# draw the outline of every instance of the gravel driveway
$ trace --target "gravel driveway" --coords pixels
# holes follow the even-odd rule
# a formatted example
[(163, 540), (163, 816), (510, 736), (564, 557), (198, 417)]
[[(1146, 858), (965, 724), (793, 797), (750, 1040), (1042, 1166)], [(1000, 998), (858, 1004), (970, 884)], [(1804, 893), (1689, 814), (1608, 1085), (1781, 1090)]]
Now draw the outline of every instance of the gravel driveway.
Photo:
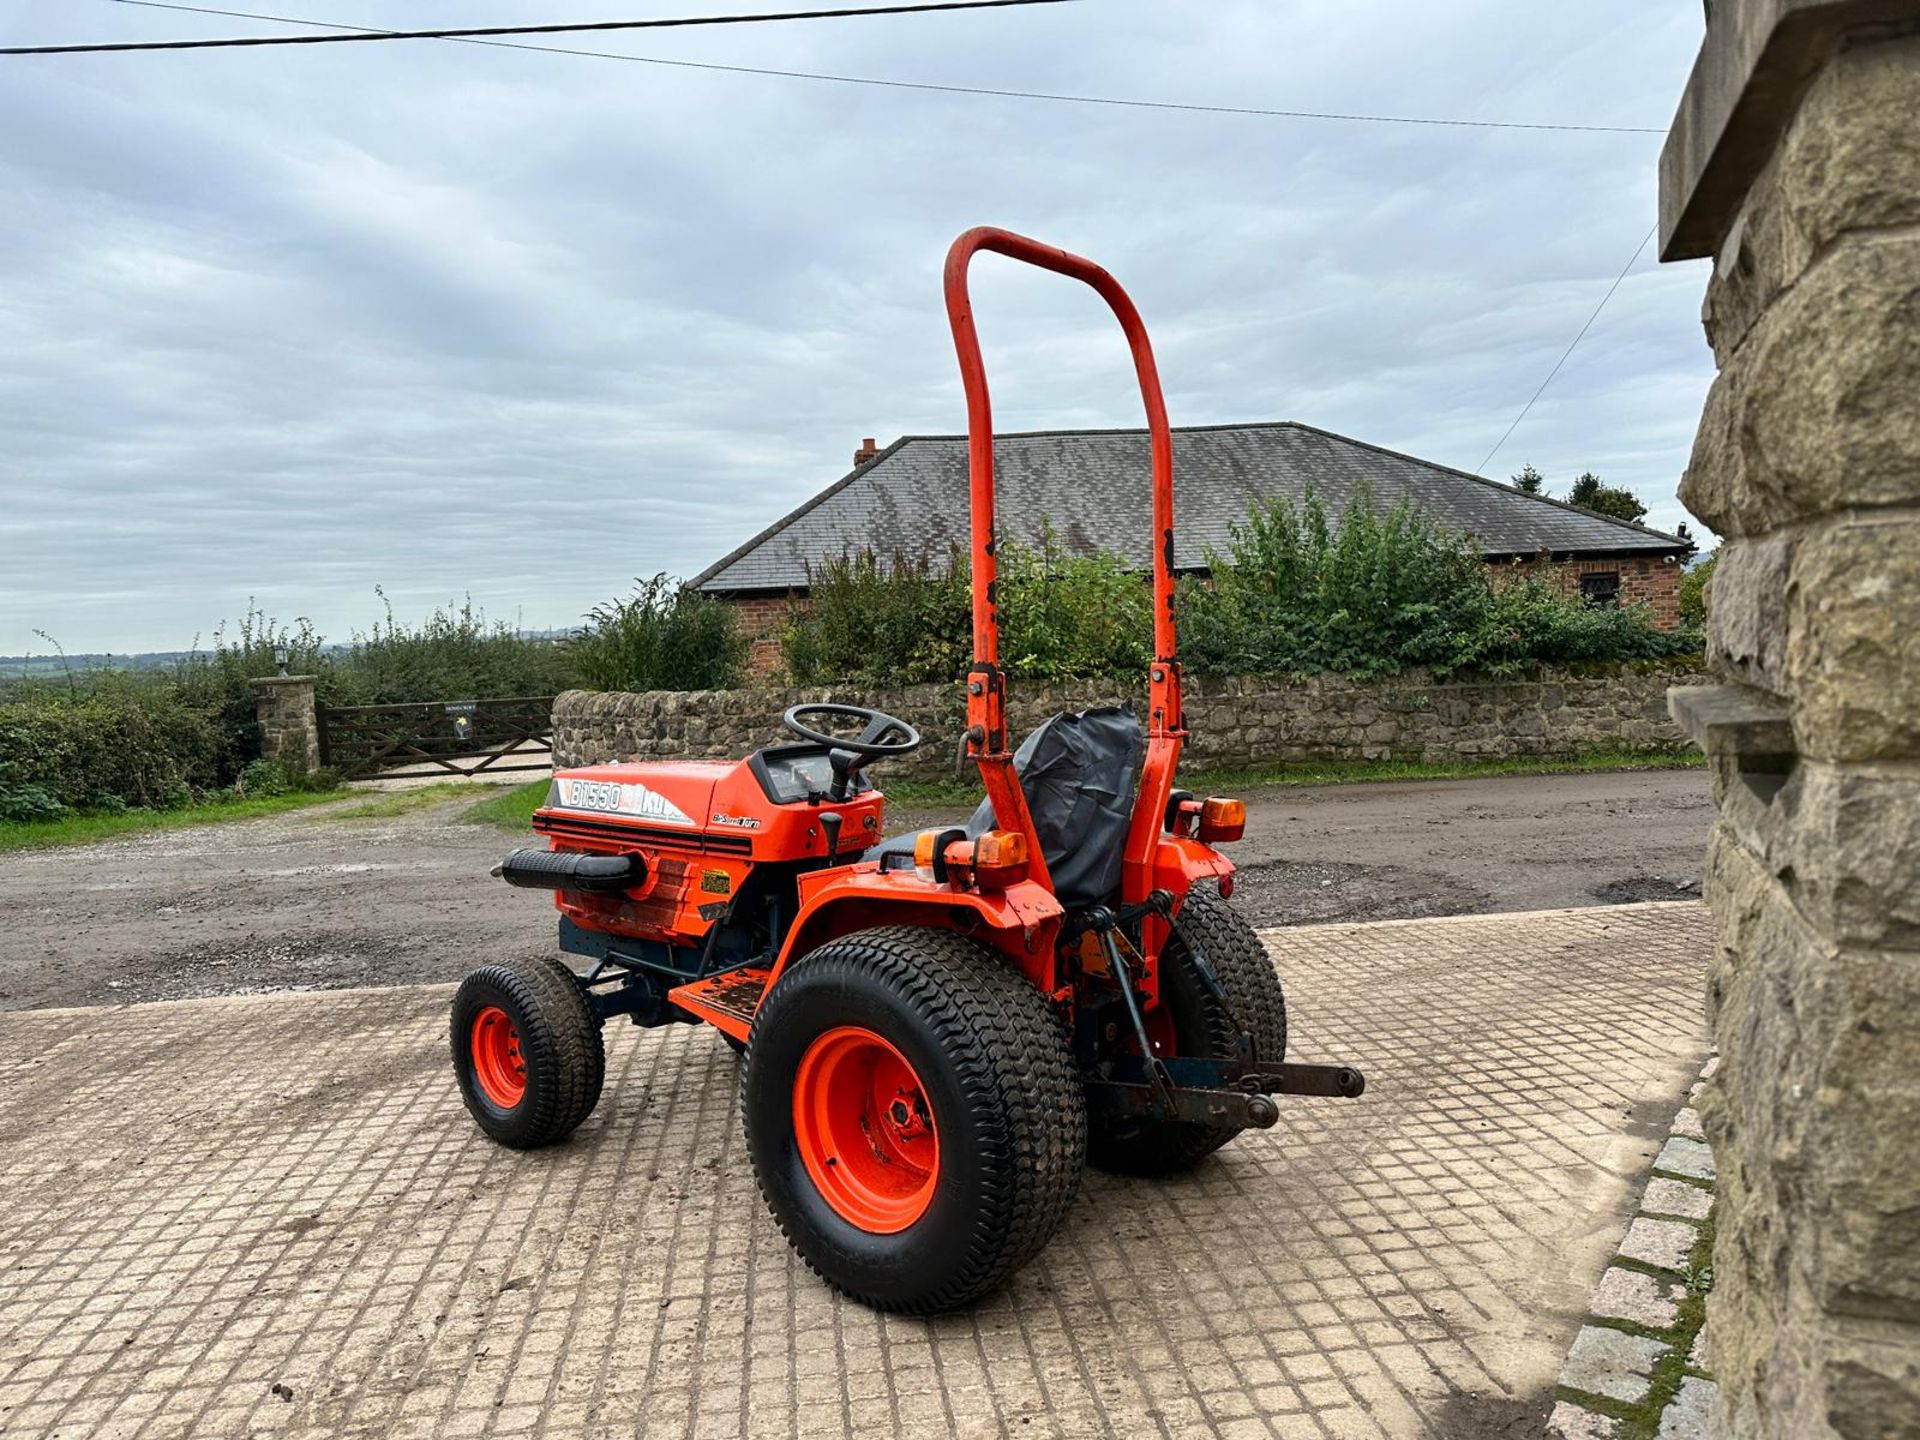
[[(91, 846), (8, 854), (0, 862), (0, 1010), (451, 980), (482, 960), (553, 949), (553, 913), (538, 895), (509, 889), (486, 874), (514, 838), (463, 818), (474, 800), (464, 798), (393, 818), (341, 818), (333, 805), (260, 820), (149, 834)], [(1662, 771), (1275, 789), (1248, 792), (1248, 838), (1231, 852), (1244, 868), (1235, 900), (1258, 925), (1281, 925), (1553, 908), (1693, 896), (1713, 811), (1702, 771)], [(950, 818), (935, 811), (898, 814), (901, 826)]]

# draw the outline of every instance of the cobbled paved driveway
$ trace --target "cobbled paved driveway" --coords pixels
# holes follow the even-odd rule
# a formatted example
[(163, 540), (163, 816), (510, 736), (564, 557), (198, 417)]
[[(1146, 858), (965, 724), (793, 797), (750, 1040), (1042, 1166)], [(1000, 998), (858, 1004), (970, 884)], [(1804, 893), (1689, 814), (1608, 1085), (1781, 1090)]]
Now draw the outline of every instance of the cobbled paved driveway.
[(490, 1147), (462, 1113), (444, 1059), (444, 987), (272, 995), (0, 1016), (0, 1433), (9, 1436), (864, 1435), (1479, 1437), (1539, 1435), (1560, 1365), (1630, 1209), (1630, 1193), (1706, 1053), (1701, 1007), (1708, 932), (1697, 904), (1665, 904), (1269, 931), (1290, 990), (1296, 1059), (1353, 1059), (1371, 1079), (1360, 1102), (1286, 1101), (1280, 1126), (1245, 1136), (1189, 1178), (1156, 1184), (1092, 1175), (1059, 1238), (1001, 1297), (933, 1323), (878, 1316), (836, 1299), (792, 1259), (756, 1195), (734, 1107), (734, 1061), (708, 1031), (611, 1029), (608, 1095), (570, 1145), (530, 1156)]

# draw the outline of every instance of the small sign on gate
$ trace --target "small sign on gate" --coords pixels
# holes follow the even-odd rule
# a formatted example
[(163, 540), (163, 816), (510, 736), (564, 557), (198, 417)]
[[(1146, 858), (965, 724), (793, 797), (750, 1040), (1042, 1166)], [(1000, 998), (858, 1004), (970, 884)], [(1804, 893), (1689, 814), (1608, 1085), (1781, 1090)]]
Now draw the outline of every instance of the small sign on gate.
[(478, 710), (477, 702), (450, 702), (445, 704), (444, 710), (451, 717), (455, 735), (462, 743), (471, 740), (474, 732), (474, 718)]

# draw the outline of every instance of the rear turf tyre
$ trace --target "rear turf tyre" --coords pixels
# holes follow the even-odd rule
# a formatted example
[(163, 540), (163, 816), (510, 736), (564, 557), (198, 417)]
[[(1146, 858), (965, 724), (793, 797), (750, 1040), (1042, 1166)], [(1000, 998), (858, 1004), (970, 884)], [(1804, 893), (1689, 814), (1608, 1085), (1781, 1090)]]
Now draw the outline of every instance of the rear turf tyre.
[[(1243, 1027), (1251, 1037), (1257, 1061), (1284, 1062), (1288, 1034), (1282, 984), (1265, 949), (1244, 918), (1213, 890), (1191, 890), (1173, 924), (1173, 936), (1161, 960), (1161, 994), (1176, 1055), (1230, 1058), (1236, 1053), (1236, 1027)], [(1189, 1170), (1240, 1132), (1234, 1128), (1173, 1121), (1134, 1121), (1102, 1116), (1091, 1121), (1088, 1159), (1098, 1168), (1125, 1175), (1158, 1176)], [(1192, 962), (1196, 947), (1212, 969), (1230, 1005), (1225, 1011), (1203, 986)]]
[(481, 1129), (498, 1143), (517, 1149), (537, 1148), (563, 1140), (593, 1111), (604, 1082), (604, 1049), (600, 1023), (570, 969), (552, 956), (490, 964), (471, 973), (458, 988), (452, 1004), (450, 1039), (454, 1068), (465, 1105)]
[(852, 1298), (877, 1309), (923, 1315), (959, 1307), (992, 1292), (1048, 1242), (1069, 1209), (1085, 1166), (1086, 1115), (1076, 1067), (1046, 1000), (1003, 956), (953, 932), (922, 926), (861, 931), (829, 942), (794, 963), (776, 983), (757, 1012), (742, 1072), (742, 1113), (751, 1157), (763, 1196), (789, 1242), (817, 1275)]

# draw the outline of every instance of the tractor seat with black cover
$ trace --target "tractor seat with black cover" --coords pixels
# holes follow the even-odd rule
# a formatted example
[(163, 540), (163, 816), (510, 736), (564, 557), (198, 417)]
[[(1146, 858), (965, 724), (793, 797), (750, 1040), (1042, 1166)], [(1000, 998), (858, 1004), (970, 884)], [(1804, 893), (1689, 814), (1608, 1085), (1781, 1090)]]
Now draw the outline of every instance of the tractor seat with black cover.
[[(1028, 735), (1013, 756), (1057, 899), (1064, 908), (1073, 911), (1110, 900), (1119, 886), (1126, 833), (1130, 823), (1144, 747), (1143, 731), (1130, 707), (1106, 707), (1052, 716)], [(911, 832), (886, 840), (868, 853), (886, 868), (912, 864), (916, 841), (924, 832)], [(990, 800), (983, 800), (963, 828), (968, 839), (976, 839), (997, 825)]]

